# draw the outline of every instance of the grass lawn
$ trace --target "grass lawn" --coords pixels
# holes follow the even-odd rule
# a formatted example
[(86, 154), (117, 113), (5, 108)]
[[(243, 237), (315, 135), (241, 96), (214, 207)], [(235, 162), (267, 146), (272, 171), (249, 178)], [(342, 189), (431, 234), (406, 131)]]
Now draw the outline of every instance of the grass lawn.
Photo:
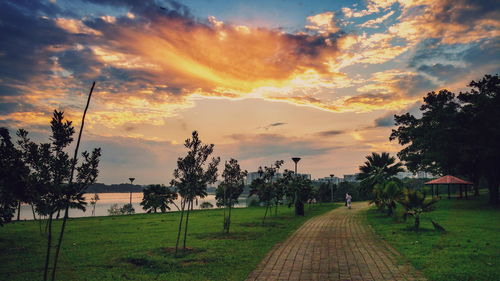
[[(450, 281), (455, 280), (482, 280), (487, 281), (500, 280), (500, 208), (494, 208), (487, 205), (487, 197), (482, 197), (467, 201), (463, 200), (449, 200), (444, 198), (437, 203), (435, 211), (423, 214), (421, 218), (421, 229), (418, 233), (410, 230), (414, 222), (413, 218), (409, 218), (407, 222), (397, 222), (392, 218), (387, 217), (374, 208), (367, 211), (367, 219), (377, 233), (394, 247), (430, 280)], [(434, 220), (444, 227), (448, 232), (442, 234), (434, 230), (429, 218)], [(402, 207), (398, 206), (398, 216), (402, 211)]]
[[(293, 217), (292, 210), (281, 206), (277, 216), (267, 220), (265, 225), (261, 224), (264, 208), (259, 207), (234, 209), (232, 213), (231, 235), (221, 235), (223, 217), (220, 209), (193, 211), (190, 216), (188, 242), (189, 251), (180, 258), (174, 258), (172, 248), (175, 244), (180, 214), (176, 212), (161, 214), (143, 214), (124, 216), (101, 217), (69, 219), (57, 276), (59, 280), (244, 280), (271, 248), (276, 243), (283, 240), (309, 218), (326, 212), (338, 206), (333, 204), (314, 205), (310, 210), (306, 207), (306, 217)], [(43, 269), (46, 241), (40, 233), (38, 222), (30, 221), (10, 223), (0, 228), (0, 280), (41, 280), (43, 276)], [(56, 222), (57, 230), (60, 222)]]

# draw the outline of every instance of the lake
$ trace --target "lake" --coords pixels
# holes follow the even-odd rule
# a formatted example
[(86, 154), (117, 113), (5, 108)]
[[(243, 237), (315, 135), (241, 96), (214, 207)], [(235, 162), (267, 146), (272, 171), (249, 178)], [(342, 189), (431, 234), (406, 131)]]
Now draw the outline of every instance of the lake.
[[(100, 199), (97, 203), (95, 209), (95, 216), (108, 216), (108, 210), (113, 204), (117, 204), (121, 207), (125, 204), (129, 203), (130, 197), (130, 193), (98, 193)], [(85, 196), (88, 204), (86, 212), (76, 209), (69, 209), (69, 217), (73, 218), (78, 217), (88, 217), (92, 215), (92, 207), (89, 202), (91, 197), (93, 196), (93, 193), (89, 193)], [(143, 192), (134, 192), (132, 195), (132, 203), (136, 213), (145, 213), (140, 204), (143, 197)], [(32, 220), (33, 216), (31, 206), (22, 204), (21, 209), (21, 220)], [(210, 202), (215, 208), (216, 204), (215, 195), (208, 195), (207, 197), (198, 200), (198, 204), (194, 203), (194, 209), (199, 209), (199, 205), (203, 202)], [(246, 207), (246, 198), (241, 198), (239, 201), (241, 202), (234, 207)], [(170, 205), (171, 211), (177, 211), (177, 208), (172, 204)], [(180, 209), (180, 198), (174, 201)], [(13, 219), (13, 220), (17, 219), (17, 211)], [(63, 215), (63, 211), (61, 211), (61, 218)]]

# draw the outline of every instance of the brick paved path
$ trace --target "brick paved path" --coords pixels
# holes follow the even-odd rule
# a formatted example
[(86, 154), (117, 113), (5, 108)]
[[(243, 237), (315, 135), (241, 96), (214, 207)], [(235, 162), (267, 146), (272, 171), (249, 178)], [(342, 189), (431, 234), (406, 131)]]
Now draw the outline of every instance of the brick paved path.
[(336, 280), (426, 280), (408, 264), (398, 264), (396, 260), (397, 252), (374, 234), (370, 227), (364, 224), (360, 216), (360, 211), (368, 207), (367, 202), (354, 203), (352, 209), (341, 207), (320, 216), (310, 219), (284, 242), (277, 245), (272, 250), (249, 276), (246, 280), (316, 280), (321, 281)]

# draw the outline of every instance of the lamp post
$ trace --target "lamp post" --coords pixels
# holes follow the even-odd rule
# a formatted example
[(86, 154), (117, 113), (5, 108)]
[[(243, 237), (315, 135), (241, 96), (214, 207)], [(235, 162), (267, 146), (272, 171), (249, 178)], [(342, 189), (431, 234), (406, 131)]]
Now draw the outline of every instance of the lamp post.
[[(330, 188), (331, 186), (331, 202), (333, 202), (333, 183), (332, 181)], [(330, 174), (330, 180), (333, 181), (334, 174)]]
[[(295, 190), (295, 214), (296, 216), (301, 215), (299, 216), (304, 216), (304, 209), (303, 205), (299, 199), (298, 196), (298, 192), (297, 188), (298, 188), (296, 185)], [(292, 160), (294, 161), (295, 165), (295, 175), (296, 179), (298, 178), (297, 167), (297, 163), (302, 159), (298, 157), (293, 157)]]
[[(132, 205), (132, 190), (130, 193), (130, 200), (129, 204)], [(133, 180), (134, 182), (135, 178), (129, 178), (131, 185), (133, 185)]]

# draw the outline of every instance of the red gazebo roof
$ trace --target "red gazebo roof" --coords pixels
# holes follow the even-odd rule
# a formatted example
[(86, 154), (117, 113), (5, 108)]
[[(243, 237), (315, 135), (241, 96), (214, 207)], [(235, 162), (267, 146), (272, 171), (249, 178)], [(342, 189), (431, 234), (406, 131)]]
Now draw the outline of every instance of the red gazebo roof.
[(473, 183), (466, 181), (456, 177), (450, 175), (446, 175), (437, 179), (435, 179), (425, 183), (426, 185), (429, 184), (455, 184), (472, 185)]

